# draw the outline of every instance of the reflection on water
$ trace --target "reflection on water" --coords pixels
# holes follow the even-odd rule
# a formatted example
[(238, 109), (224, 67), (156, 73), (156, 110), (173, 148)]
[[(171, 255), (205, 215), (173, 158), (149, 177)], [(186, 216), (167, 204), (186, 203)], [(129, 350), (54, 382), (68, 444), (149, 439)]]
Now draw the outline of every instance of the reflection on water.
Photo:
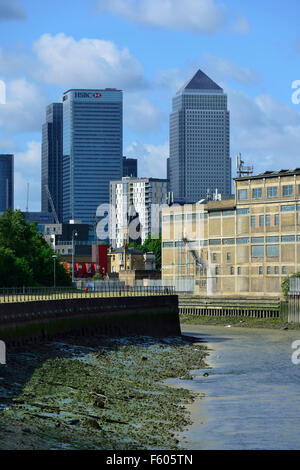
[[(181, 446), (187, 449), (300, 449), (300, 365), (294, 365), (291, 360), (293, 350), (291, 346), (293, 341), (300, 338), (300, 331), (266, 330), (201, 326), (183, 326), (183, 333), (203, 339), (208, 343), (210, 354), (207, 360), (212, 369), (193, 371), (194, 380), (184, 383), (188, 388), (205, 394), (204, 398), (195, 401), (189, 408), (192, 415), (193, 425), (180, 436)], [(167, 381), (176, 384), (177, 380)], [(210, 374), (205, 377), (204, 372)]]

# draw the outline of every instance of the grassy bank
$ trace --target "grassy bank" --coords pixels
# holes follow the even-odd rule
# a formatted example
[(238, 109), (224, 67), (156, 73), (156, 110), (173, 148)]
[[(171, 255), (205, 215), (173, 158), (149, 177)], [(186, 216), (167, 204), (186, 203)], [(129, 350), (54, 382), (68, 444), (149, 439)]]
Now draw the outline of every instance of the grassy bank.
[(172, 377), (190, 378), (189, 369), (206, 367), (204, 360), (207, 353), (205, 346), (177, 337), (162, 339), (146, 337), (134, 337), (110, 339), (103, 337), (70, 338), (62, 343), (54, 342), (29, 347), (20, 351), (8, 351), (7, 365), (0, 368), (0, 405), (2, 409), (0, 416), (0, 449), (177, 449), (179, 444), (175, 437), (175, 432), (183, 429), (190, 421), (183, 404), (191, 402), (196, 394), (184, 389), (168, 387), (161, 383), (166, 379)]
[(215, 316), (187, 315), (180, 315), (180, 324), (211, 325), (231, 325), (232, 327), (255, 328), (289, 329), (295, 330), (300, 328), (300, 324), (296, 324), (290, 323), (281, 318), (256, 318), (241, 316), (225, 316), (221, 317)]

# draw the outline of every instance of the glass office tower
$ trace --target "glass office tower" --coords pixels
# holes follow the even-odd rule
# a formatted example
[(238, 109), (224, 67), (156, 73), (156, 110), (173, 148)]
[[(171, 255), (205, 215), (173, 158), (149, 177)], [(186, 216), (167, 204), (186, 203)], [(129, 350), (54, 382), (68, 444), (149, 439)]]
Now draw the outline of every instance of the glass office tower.
[(123, 177), (137, 177), (137, 159), (132, 158), (128, 158), (124, 156), (123, 157)]
[(199, 69), (194, 76), (179, 90), (173, 100), (172, 111), (170, 115), (170, 156), (169, 167), (170, 189), (174, 194), (174, 198), (184, 198), (197, 201), (207, 196), (207, 190), (212, 195), (216, 189), (223, 195), (231, 194), (230, 132), (229, 113), (227, 106), (227, 96), (219, 86)]
[(54, 207), (60, 223), (62, 220), (62, 153), (63, 143), (63, 103), (52, 103), (46, 107), (46, 122), (42, 128), (42, 151), (41, 174), (41, 190), (42, 212), (52, 212), (52, 210), (46, 187), (48, 186), (53, 202)]
[(14, 155), (10, 154), (0, 154), (0, 213), (4, 212), (8, 208), (14, 209)]
[(103, 90), (92, 90), (72, 89), (66, 92), (63, 97), (63, 221), (68, 222), (72, 219), (80, 220), (84, 223), (94, 225), (96, 221), (96, 211), (98, 206), (105, 203), (109, 204), (109, 184), (111, 180), (121, 179), (122, 175), (122, 104), (123, 98), (121, 90), (107, 88)]

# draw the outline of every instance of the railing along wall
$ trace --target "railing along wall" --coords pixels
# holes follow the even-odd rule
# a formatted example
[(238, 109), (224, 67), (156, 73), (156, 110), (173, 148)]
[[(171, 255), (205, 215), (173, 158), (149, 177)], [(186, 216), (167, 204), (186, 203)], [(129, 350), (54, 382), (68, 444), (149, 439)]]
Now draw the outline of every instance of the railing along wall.
[(166, 287), (156, 286), (137, 286), (133, 287), (124, 285), (102, 285), (100, 288), (93, 288), (89, 287), (86, 289), (80, 290), (67, 287), (49, 288), (51, 287), (37, 288), (28, 287), (16, 288), (0, 288), (0, 303), (23, 302), (57, 300), (83, 298), (94, 298), (117, 297), (151, 296), (162, 295), (173, 295), (175, 292), (174, 287), (170, 286)]

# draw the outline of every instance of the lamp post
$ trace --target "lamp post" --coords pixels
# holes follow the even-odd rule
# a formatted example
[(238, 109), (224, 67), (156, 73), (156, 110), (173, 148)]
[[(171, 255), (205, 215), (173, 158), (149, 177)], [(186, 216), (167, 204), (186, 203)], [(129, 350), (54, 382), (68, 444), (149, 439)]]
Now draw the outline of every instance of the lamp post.
[(54, 263), (54, 277), (53, 282), (54, 280), (54, 289), (56, 286), (56, 261), (57, 255), (52, 255), (52, 256)]
[(72, 233), (72, 286), (73, 288), (74, 278), (74, 244), (75, 246), (74, 241), (74, 237), (77, 237), (78, 234), (76, 230), (73, 230)]

